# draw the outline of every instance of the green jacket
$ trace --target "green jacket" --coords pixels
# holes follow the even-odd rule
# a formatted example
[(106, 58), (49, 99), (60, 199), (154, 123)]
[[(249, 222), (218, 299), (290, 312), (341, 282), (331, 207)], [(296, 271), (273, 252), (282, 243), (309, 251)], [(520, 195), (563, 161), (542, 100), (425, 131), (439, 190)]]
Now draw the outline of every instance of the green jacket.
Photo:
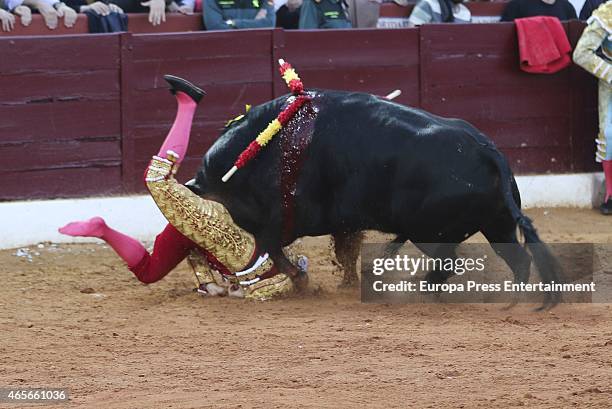
[(351, 28), (352, 26), (345, 13), (342, 0), (303, 0), (300, 12), (299, 29), (332, 29)]
[[(270, 0), (203, 0), (203, 19), (206, 30), (218, 30), (256, 28), (271, 28), (275, 26), (275, 14), (273, 2)], [(261, 9), (265, 9), (267, 13), (265, 18), (255, 19), (255, 17)], [(227, 24), (227, 20), (232, 20), (232, 25)]]

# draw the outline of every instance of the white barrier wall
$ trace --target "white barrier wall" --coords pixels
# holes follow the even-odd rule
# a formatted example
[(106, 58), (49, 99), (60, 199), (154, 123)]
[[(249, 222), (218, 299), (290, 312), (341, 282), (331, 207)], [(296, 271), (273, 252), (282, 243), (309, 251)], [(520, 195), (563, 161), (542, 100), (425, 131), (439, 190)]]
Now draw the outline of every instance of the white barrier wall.
[[(87, 219), (94, 216), (102, 216), (111, 227), (141, 240), (153, 240), (156, 234), (160, 232), (166, 222), (153, 201), (149, 196), (129, 196), (125, 197), (99, 197), (83, 199), (69, 199), (37, 201), (0, 202), (0, 248), (11, 248), (29, 245), (44, 241), (59, 242), (97, 242), (97, 239), (74, 238), (58, 234), (57, 229), (70, 221)], [(523, 208), (538, 207), (580, 207), (589, 208), (601, 202), (603, 177), (601, 173), (523, 176), (516, 177), (521, 195)]]
[(57, 229), (71, 221), (88, 219), (94, 216), (101, 216), (106, 220), (108, 225), (122, 232), (141, 240), (152, 240), (161, 230), (166, 222), (150, 196), (129, 196), (125, 197), (98, 197), (83, 199), (66, 199), (56, 200), (8, 202), (0, 203), (0, 248), (10, 248), (29, 245), (43, 241), (62, 242), (99, 242), (99, 239), (83, 238), (75, 238), (59, 234)]

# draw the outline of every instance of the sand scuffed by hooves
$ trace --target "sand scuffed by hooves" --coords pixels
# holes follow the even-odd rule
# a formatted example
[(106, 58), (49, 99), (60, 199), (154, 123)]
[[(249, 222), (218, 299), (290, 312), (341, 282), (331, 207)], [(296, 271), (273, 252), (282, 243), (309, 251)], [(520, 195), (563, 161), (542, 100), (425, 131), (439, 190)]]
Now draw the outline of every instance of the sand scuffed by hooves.
[[(337, 289), (342, 277), (333, 262), (328, 238), (306, 238), (297, 247), (310, 257), (310, 291), (303, 295), (260, 302), (226, 298), (204, 298), (192, 292), (192, 276), (185, 263), (158, 284), (141, 286), (106, 245), (48, 245), (0, 251), (0, 326), (1, 336), (0, 387), (66, 387), (71, 391), (72, 403), (60, 407), (112, 408), (289, 407), (335, 408), (346, 407), (450, 407), (609, 408), (612, 401), (612, 305), (561, 305), (550, 311), (536, 313), (526, 304), (505, 311), (502, 305), (361, 305), (358, 289)], [(612, 220), (593, 211), (565, 209), (538, 209), (528, 212), (543, 238), (550, 242), (612, 242)], [(369, 233), (368, 240), (380, 240), (382, 236)]]

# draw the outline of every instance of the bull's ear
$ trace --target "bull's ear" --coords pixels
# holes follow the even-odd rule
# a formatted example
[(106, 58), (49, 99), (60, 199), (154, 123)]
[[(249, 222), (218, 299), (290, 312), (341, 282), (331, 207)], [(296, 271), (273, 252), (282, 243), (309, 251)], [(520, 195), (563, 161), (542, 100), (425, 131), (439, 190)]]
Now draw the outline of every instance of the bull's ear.
[(201, 89), (190, 82), (182, 78), (170, 75), (164, 75), (164, 79), (167, 81), (170, 86), (170, 91), (172, 94), (176, 94), (176, 92), (182, 92), (186, 94), (190, 97), (198, 104), (202, 98), (206, 93)]
[(233, 123), (237, 122), (244, 118), (244, 114), (242, 114), (232, 119), (227, 121), (225, 125), (225, 129), (226, 128), (230, 127)]

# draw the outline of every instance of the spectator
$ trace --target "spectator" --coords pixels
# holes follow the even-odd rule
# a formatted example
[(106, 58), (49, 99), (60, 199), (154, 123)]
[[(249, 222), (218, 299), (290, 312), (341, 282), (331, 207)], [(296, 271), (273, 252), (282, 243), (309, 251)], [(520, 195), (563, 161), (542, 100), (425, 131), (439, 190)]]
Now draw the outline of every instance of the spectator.
[(19, 16), (23, 26), (28, 26), (31, 22), (32, 18), (30, 9), (22, 4), (22, 0), (0, 0), (0, 23), (3, 31), (11, 31), (14, 27), (15, 19), (15, 15)]
[(471, 23), (471, 12), (467, 7), (462, 4), (463, 0), (420, 0), (415, 6), (409, 18), (409, 26), (417, 26), (428, 23)]
[(602, 162), (606, 186), (606, 194), (600, 210), (603, 215), (612, 215), (612, 38), (612, 2), (607, 2), (595, 10), (580, 38), (574, 50), (574, 62), (599, 79), (599, 95), (598, 99), (599, 107), (599, 133), (596, 139), (595, 161)]
[(600, 5), (606, 2), (608, 0), (586, 0), (581, 9), (579, 15), (579, 19), (582, 20), (586, 20), (592, 15), (593, 11), (597, 9)]
[(128, 24), (127, 17), (119, 6), (105, 1), (85, 0), (65, 0), (67, 5), (73, 9), (78, 13), (83, 13), (87, 15), (88, 32), (93, 33), (101, 33), (120, 32), (128, 30)]
[(3, 1), (0, 1), (0, 23), (3, 31), (9, 32), (10, 31), (14, 28), (15, 18), (15, 16), (7, 10), (5, 5)]
[(549, 16), (556, 17), (562, 21), (576, 19), (577, 17), (574, 7), (570, 4), (568, 0), (511, 0), (506, 6), (502, 14), (501, 21), (512, 21), (518, 18), (541, 16)]
[(165, 13), (166, 9), (166, 6), (170, 4), (170, 1), (166, 2), (166, 0), (150, 0), (143, 2), (139, 0), (110, 0), (108, 2), (116, 5), (126, 13), (149, 13), (148, 20), (153, 26), (161, 25), (161, 23), (166, 21)]
[(112, 12), (119, 13), (123, 13), (123, 10), (118, 6), (114, 4), (101, 1), (97, 1), (93, 2), (86, 0), (65, 0), (66, 4), (78, 13), (84, 13), (88, 11), (94, 12), (96, 14), (102, 16), (109, 16)]
[(168, 7), (168, 11), (179, 13), (186, 15), (193, 15), (195, 8), (195, 0), (175, 0), (177, 1), (172, 1)]
[(276, 12), (276, 27), (281, 27), (285, 29), (297, 29), (299, 26), (300, 11), (303, 1), (304, 0), (287, 0), (286, 4), (282, 5)]
[(352, 26), (347, 16), (345, 9), (345, 5), (343, 0), (304, 0), (300, 12), (299, 29), (330, 29), (351, 28)]
[(352, 26), (356, 28), (376, 28), (380, 12), (380, 6), (383, 0), (348, 0), (348, 9), (352, 11), (349, 14)]
[(203, 0), (203, 17), (206, 30), (219, 30), (274, 27), (276, 18), (274, 10), (274, 6), (272, 0)]
[(74, 26), (77, 18), (77, 14), (74, 10), (58, 0), (23, 0), (23, 5), (29, 6), (29, 7), (38, 11), (43, 18), (47, 27), (52, 30), (57, 27), (59, 18), (64, 18), (64, 23), (65, 27), (70, 28)]

